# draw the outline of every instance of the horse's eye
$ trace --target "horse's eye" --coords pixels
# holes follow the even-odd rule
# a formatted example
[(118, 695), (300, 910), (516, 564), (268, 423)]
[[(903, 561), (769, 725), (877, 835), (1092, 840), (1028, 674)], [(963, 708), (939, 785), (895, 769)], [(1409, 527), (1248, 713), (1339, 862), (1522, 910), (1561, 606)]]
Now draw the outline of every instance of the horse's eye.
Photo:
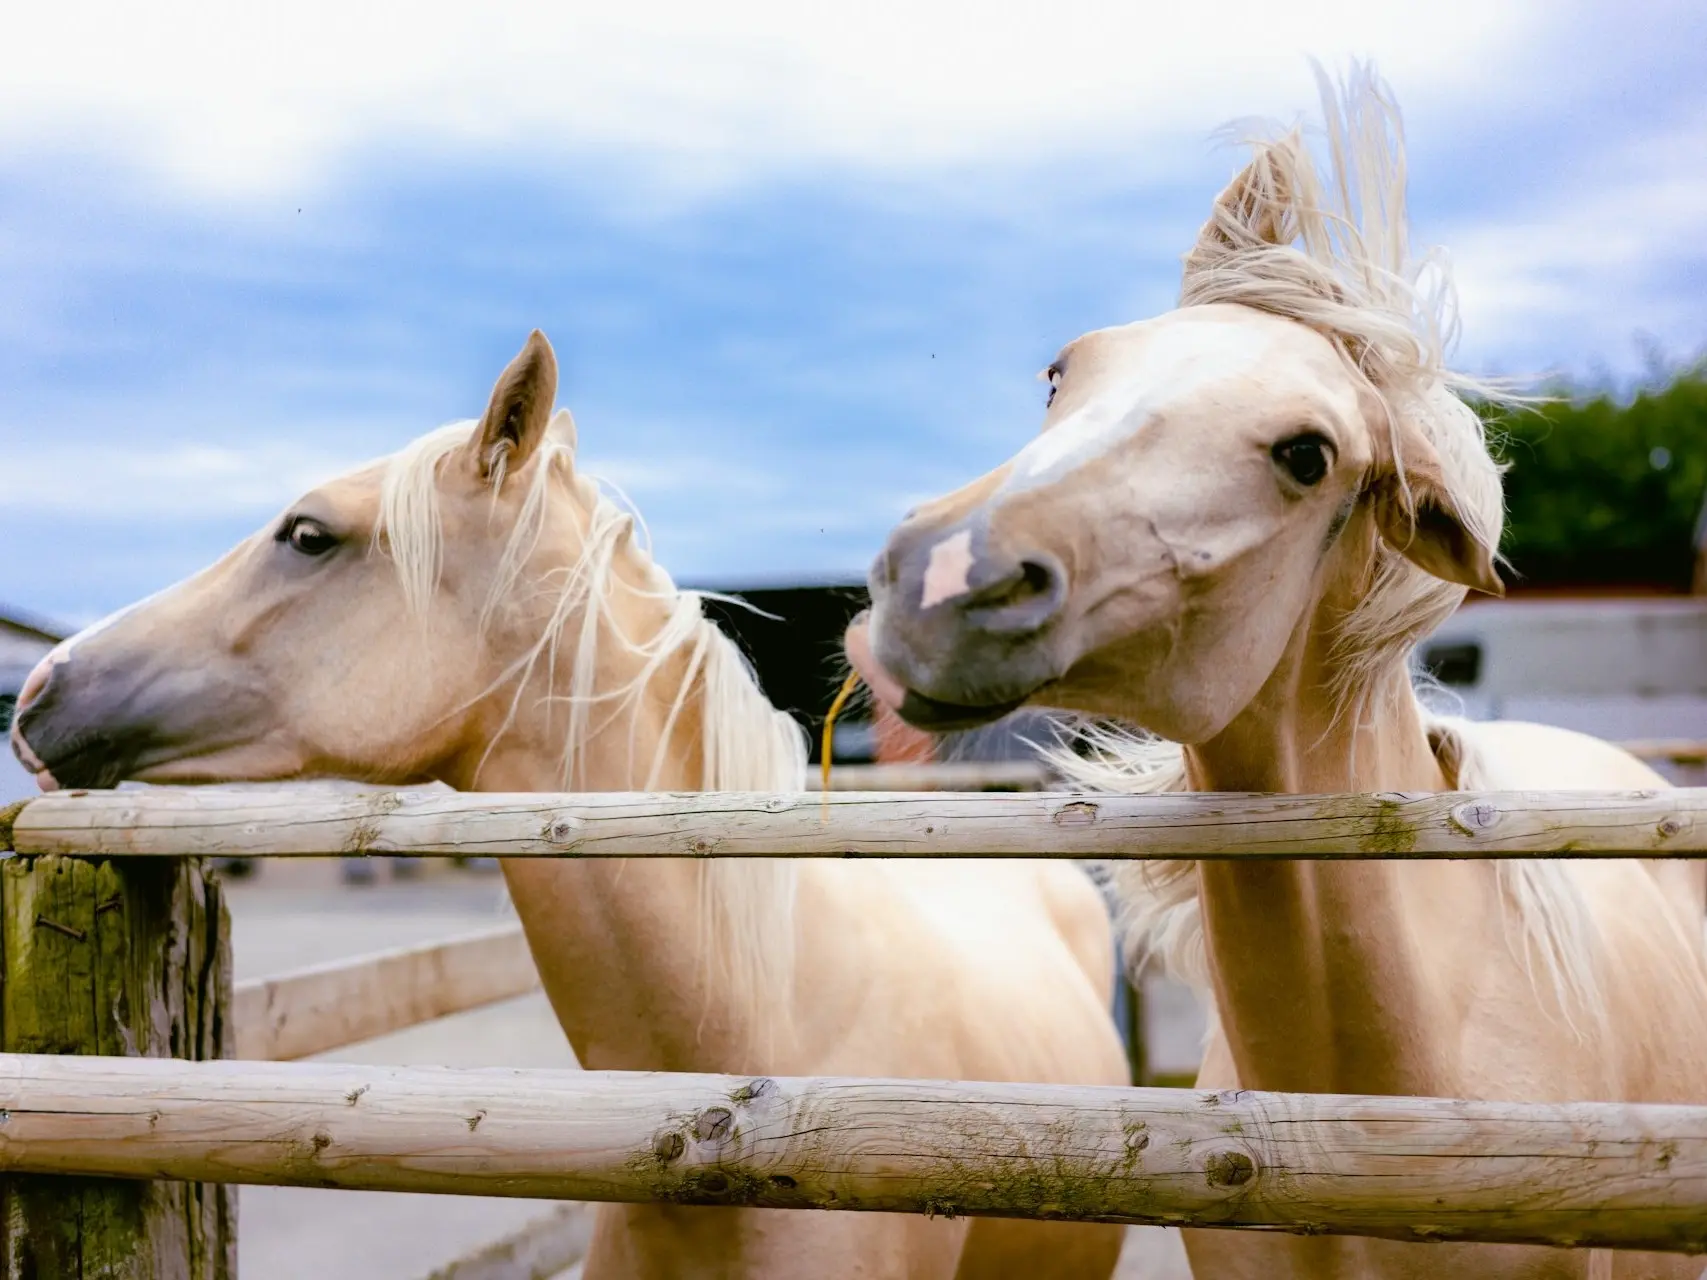
[(279, 531), (278, 540), (288, 544), (292, 550), (309, 557), (319, 557), (333, 550), (338, 544), (338, 537), (318, 521), (304, 516), (298, 516), (289, 520)]
[(1316, 433), (1305, 433), (1284, 440), (1274, 445), (1270, 452), (1276, 463), (1283, 467), (1298, 484), (1308, 487), (1318, 484), (1326, 475), (1330, 465), (1331, 446), (1325, 438)]

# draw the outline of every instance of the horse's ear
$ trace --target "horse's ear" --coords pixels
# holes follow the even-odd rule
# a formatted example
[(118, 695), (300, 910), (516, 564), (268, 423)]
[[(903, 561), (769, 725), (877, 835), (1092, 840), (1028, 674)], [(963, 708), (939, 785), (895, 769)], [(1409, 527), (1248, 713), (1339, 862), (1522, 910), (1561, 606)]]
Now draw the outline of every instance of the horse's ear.
[(1249, 164), (1235, 176), (1215, 201), (1210, 217), (1183, 261), (1183, 277), (1188, 283), (1195, 274), (1215, 267), (1237, 251), (1259, 245), (1288, 243), (1294, 235), (1288, 214), (1293, 194), (1289, 174), (1297, 163), (1300, 142), (1294, 135), (1259, 147)]
[(481, 480), (499, 484), (526, 463), (544, 437), (551, 420), (557, 387), (558, 372), (554, 352), (542, 332), (533, 330), (522, 349), (497, 380), (487, 408), (471, 437), (472, 462)]
[(578, 427), (570, 411), (561, 407), (552, 417), (549, 424), (549, 433), (566, 445), (572, 454), (578, 450)]
[(1377, 528), (1383, 540), (1402, 556), (1435, 577), (1495, 596), (1503, 596), (1506, 590), (1495, 565), (1493, 549), (1471, 531), (1446, 484), (1437, 451), (1414, 425), (1404, 424), (1395, 430), (1402, 468), (1383, 458), (1370, 491)]

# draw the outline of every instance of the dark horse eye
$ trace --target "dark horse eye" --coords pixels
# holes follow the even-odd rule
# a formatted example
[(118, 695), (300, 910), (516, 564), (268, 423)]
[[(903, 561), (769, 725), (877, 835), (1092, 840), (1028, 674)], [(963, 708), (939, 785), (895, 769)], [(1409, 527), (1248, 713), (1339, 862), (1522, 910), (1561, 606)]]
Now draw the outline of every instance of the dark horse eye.
[(292, 550), (309, 557), (317, 557), (326, 554), (338, 545), (338, 538), (319, 522), (307, 517), (299, 516), (291, 519), (281, 528), (276, 540), (289, 544)]
[(1328, 452), (1330, 446), (1324, 438), (1314, 433), (1306, 433), (1282, 441), (1273, 446), (1271, 454), (1275, 461), (1286, 469), (1296, 482), (1307, 487), (1316, 485), (1325, 477), (1330, 463)]

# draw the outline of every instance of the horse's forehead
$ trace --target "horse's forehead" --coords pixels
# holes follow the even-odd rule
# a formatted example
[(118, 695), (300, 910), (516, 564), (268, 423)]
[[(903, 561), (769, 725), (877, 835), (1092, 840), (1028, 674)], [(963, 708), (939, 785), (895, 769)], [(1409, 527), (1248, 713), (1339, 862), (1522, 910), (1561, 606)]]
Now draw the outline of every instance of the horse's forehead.
[(1196, 388), (1231, 383), (1252, 375), (1298, 383), (1320, 379), (1333, 363), (1332, 346), (1305, 325), (1241, 306), (1207, 305), (1180, 309), (1152, 319), (1089, 333), (1068, 347), (1068, 370), (1111, 382), (1141, 383), (1182, 394)]
[(1035, 439), (1014, 458), (1009, 488), (1047, 484), (1114, 450), (1148, 424), (1163, 417), (1194, 420), (1199, 426), (1233, 421), (1243, 404), (1262, 414), (1306, 413), (1311, 403), (1352, 403), (1356, 395), (1326, 340), (1304, 326), (1240, 307), (1185, 308), (1157, 319), (1088, 334), (1067, 348), (1063, 361), (1069, 378), (1089, 380), (1088, 392), (1071, 413)]
[(315, 495), (341, 509), (350, 510), (374, 506), (379, 500), (387, 463), (379, 462), (367, 464), (326, 481), (313, 491)]

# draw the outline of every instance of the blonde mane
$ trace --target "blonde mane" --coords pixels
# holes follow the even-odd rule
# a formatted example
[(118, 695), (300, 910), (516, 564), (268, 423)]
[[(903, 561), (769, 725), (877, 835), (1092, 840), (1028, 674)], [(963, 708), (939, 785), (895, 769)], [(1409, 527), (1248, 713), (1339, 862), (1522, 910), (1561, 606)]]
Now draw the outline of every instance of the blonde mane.
[[(668, 761), (681, 713), (697, 696), (700, 714), (700, 787), (705, 790), (801, 791), (804, 787), (808, 753), (804, 731), (765, 698), (748, 663), (732, 640), (704, 615), (701, 593), (680, 590), (635, 537), (636, 518), (613, 502), (595, 480), (574, 470), (574, 420), (560, 410), (525, 470), (513, 479), (528, 486), (481, 611), (482, 636), (502, 610), (547, 608), (537, 639), (496, 678), (486, 693), (513, 688), (507, 715), (487, 754), (530, 698), (564, 720), (559, 776), (565, 792), (587, 788), (587, 746), (600, 730), (629, 716), (628, 775), (636, 790), (654, 790)], [(780, 859), (708, 859), (699, 863), (701, 952), (710, 989), (741, 1002), (756, 1016), (785, 1007), (792, 980), (796, 870), (792, 860)], [(384, 464), (376, 541), (393, 560), (411, 612), (424, 617), (437, 590), (444, 559), (444, 530), (439, 508), (439, 468), (448, 456), (468, 445), (474, 425), (463, 421), (424, 435)], [(626, 635), (610, 607), (615, 564), (626, 550), (646, 574), (640, 593), (665, 604), (667, 620), (652, 637)], [(538, 569), (554, 499), (570, 496), (585, 518), (581, 546), (573, 562)], [(642, 761), (636, 743), (639, 704), (666, 675), (675, 681), (657, 748)], [(617, 688), (597, 688), (600, 657), (611, 645), (640, 661), (637, 674)]]
[[(1471, 534), (1496, 547), (1504, 517), (1500, 470), (1489, 451), (1482, 422), (1458, 392), (1497, 397), (1500, 389), (1450, 370), (1445, 361), (1458, 327), (1450, 267), (1436, 251), (1413, 258), (1408, 244), (1403, 130), (1398, 109), (1371, 68), (1356, 65), (1339, 91), (1317, 67), (1331, 168), (1320, 176), (1297, 128), (1256, 143), (1236, 201), (1222, 200), (1185, 262), (1180, 304), (1236, 303), (1304, 324), (1328, 337), (1382, 405), (1396, 448), (1399, 423), (1414, 424), (1438, 451), (1444, 479)], [(1465, 588), (1435, 578), (1380, 543), (1371, 588), (1333, 634), (1336, 703), (1357, 727), (1381, 714), (1372, 692), (1463, 600)], [(1589, 912), (1563, 862), (1533, 860), (1498, 862), (1497, 876), (1522, 937), (1513, 943), (1532, 975), (1556, 992), (1567, 1022), (1574, 1009), (1597, 1017), (1601, 1004), (1594, 966), (1597, 939)], [(1200, 988), (1208, 984), (1194, 862), (1126, 863), (1115, 873), (1123, 901), (1123, 928), (1134, 967), (1153, 956)], [(1113, 726), (1075, 724), (1049, 757), (1077, 786), (1113, 792), (1152, 793), (1186, 789), (1181, 747)], [(1448, 780), (1459, 790), (1488, 785), (1473, 725), (1423, 712), (1429, 737)]]

